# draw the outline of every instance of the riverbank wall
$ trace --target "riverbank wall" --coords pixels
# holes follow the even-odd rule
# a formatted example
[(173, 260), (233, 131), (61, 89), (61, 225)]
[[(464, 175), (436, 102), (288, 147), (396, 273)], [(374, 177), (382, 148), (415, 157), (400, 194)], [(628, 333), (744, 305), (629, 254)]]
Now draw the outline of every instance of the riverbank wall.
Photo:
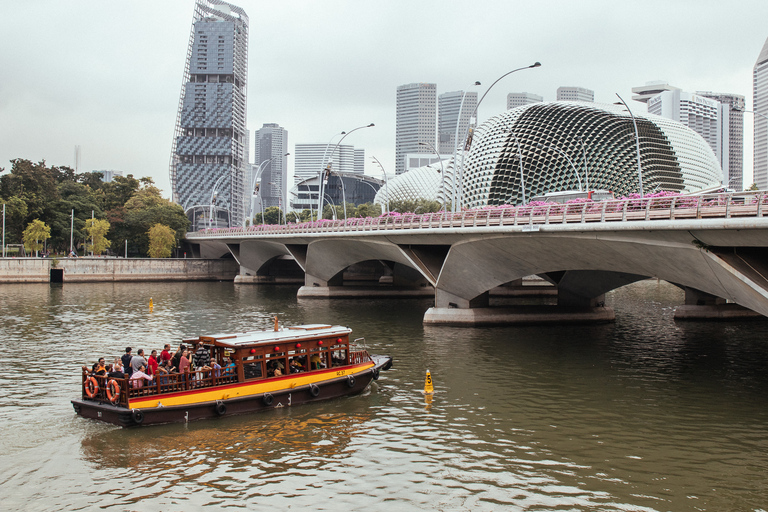
[(97, 282), (179, 281), (233, 281), (240, 271), (236, 261), (232, 259), (163, 259), (80, 257), (76, 258), (0, 258), (0, 283)]

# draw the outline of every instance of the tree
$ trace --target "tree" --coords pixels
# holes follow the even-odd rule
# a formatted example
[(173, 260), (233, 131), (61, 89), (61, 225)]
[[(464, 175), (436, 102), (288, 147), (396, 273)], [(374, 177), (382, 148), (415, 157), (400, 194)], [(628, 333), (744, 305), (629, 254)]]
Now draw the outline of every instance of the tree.
[(6, 224), (7, 233), (5, 237), (9, 240), (15, 240), (17, 243), (22, 237), (24, 222), (28, 214), (27, 204), (20, 198), (16, 196), (12, 196), (4, 201), (5, 206)]
[[(141, 189), (138, 189), (125, 204), (122, 227), (117, 231), (116, 236), (121, 238), (115, 243), (119, 244), (127, 239), (132, 247), (136, 248), (140, 254), (148, 254), (149, 246), (149, 240), (148, 235), (150, 228), (157, 224), (162, 224), (172, 229), (175, 233), (175, 240), (177, 241), (184, 237), (190, 223), (181, 206), (173, 203), (161, 196), (159, 190), (148, 180), (141, 179)], [(110, 240), (115, 241), (114, 234)]]
[(379, 217), (382, 213), (382, 208), (380, 204), (365, 203), (359, 205), (355, 210), (354, 217)]
[(264, 212), (264, 216), (263, 220), (260, 212), (254, 216), (253, 225), (268, 224), (281, 224), (283, 220), (283, 215), (282, 210), (278, 207), (272, 206), (274, 207), (268, 207)]
[(153, 258), (166, 258), (171, 256), (173, 248), (176, 246), (176, 239), (174, 230), (167, 226), (157, 223), (147, 233), (149, 241), (148, 255)]
[(746, 190), (753, 191), (758, 191), (759, 189), (756, 183), (754, 183)]
[(92, 241), (92, 243), (86, 243), (86, 250), (90, 250), (94, 254), (102, 254), (105, 250), (111, 246), (111, 242), (105, 237), (110, 228), (110, 224), (107, 220), (99, 219), (87, 219), (85, 225), (86, 223), (85, 231), (87, 235)]
[(402, 213), (416, 213), (420, 214), (427, 213), (434, 213), (440, 211), (442, 207), (441, 202), (430, 200), (423, 198), (412, 200), (390, 200), (390, 211), (396, 211)]
[(30, 252), (35, 250), (35, 256), (38, 257), (38, 251), (43, 248), (43, 242), (49, 238), (50, 238), (50, 227), (38, 219), (34, 219), (23, 232), (23, 241), (25, 249)]

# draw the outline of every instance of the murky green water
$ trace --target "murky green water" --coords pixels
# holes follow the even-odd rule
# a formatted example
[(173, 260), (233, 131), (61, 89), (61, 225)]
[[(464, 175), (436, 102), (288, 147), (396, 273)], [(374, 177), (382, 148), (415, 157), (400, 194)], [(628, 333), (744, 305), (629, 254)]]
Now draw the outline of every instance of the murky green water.
[[(203, 507), (256, 510), (588, 510), (601, 511), (768, 510), (768, 322), (710, 323), (674, 323), (671, 314), (683, 295), (673, 286), (646, 281), (610, 294), (606, 301), (616, 309), (617, 323), (603, 326), (550, 326), (467, 329), (423, 326), (421, 320), (430, 300), (296, 300), (294, 287), (236, 286), (230, 283), (191, 283), (8, 285), (0, 286), (0, 428), (0, 508), (7, 510), (195, 510)], [(363, 395), (255, 415), (141, 429), (123, 429), (76, 417), (68, 400), (80, 395), (78, 367), (101, 356), (119, 356), (127, 345), (149, 349), (206, 332), (268, 327), (275, 313), (284, 323), (329, 322), (350, 325), (373, 352), (393, 355), (395, 366)], [(437, 391), (431, 402), (421, 393), (426, 369), (431, 371)]]

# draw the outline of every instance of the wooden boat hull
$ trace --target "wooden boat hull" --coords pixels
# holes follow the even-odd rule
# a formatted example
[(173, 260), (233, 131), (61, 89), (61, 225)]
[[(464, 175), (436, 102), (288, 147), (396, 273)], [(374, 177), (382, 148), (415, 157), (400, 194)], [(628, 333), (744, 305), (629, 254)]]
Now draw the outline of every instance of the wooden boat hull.
[(224, 399), (193, 402), (180, 405), (126, 408), (102, 402), (89, 400), (71, 400), (75, 411), (81, 417), (94, 419), (124, 427), (145, 426), (169, 423), (178, 423), (210, 418), (247, 414), (278, 408), (287, 407), (358, 394), (365, 390), (373, 379), (378, 377), (379, 371), (388, 369), (392, 363), (391, 358), (384, 356), (372, 356), (374, 366), (358, 372), (350, 372), (343, 376), (294, 387), (289, 387), (258, 394)]

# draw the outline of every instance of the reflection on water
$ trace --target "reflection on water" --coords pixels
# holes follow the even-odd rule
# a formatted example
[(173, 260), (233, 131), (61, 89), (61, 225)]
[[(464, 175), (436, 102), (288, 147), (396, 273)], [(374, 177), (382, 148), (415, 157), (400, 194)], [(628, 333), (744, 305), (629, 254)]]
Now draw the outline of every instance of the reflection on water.
[[(768, 322), (674, 323), (672, 315), (683, 294), (668, 284), (644, 281), (609, 294), (606, 301), (617, 311), (616, 324), (595, 326), (534, 326), (473, 329), (425, 326), (420, 322), (430, 300), (296, 300), (294, 287), (238, 286), (228, 283), (5, 285), (0, 289), (0, 342), (4, 356), (0, 400), (0, 488), (6, 509), (60, 510), (102, 508), (109, 510), (173, 510), (202, 508), (296, 509), (499, 510), (768, 510), (768, 341)], [(138, 429), (122, 429), (75, 417), (68, 400), (79, 395), (77, 368), (101, 355), (114, 358), (128, 345), (147, 349), (205, 332), (268, 328), (275, 313), (286, 323), (327, 322), (350, 325), (372, 352), (393, 355), (395, 366), (362, 395), (248, 416)], [(435, 395), (423, 395), (426, 368), (434, 380)]]

